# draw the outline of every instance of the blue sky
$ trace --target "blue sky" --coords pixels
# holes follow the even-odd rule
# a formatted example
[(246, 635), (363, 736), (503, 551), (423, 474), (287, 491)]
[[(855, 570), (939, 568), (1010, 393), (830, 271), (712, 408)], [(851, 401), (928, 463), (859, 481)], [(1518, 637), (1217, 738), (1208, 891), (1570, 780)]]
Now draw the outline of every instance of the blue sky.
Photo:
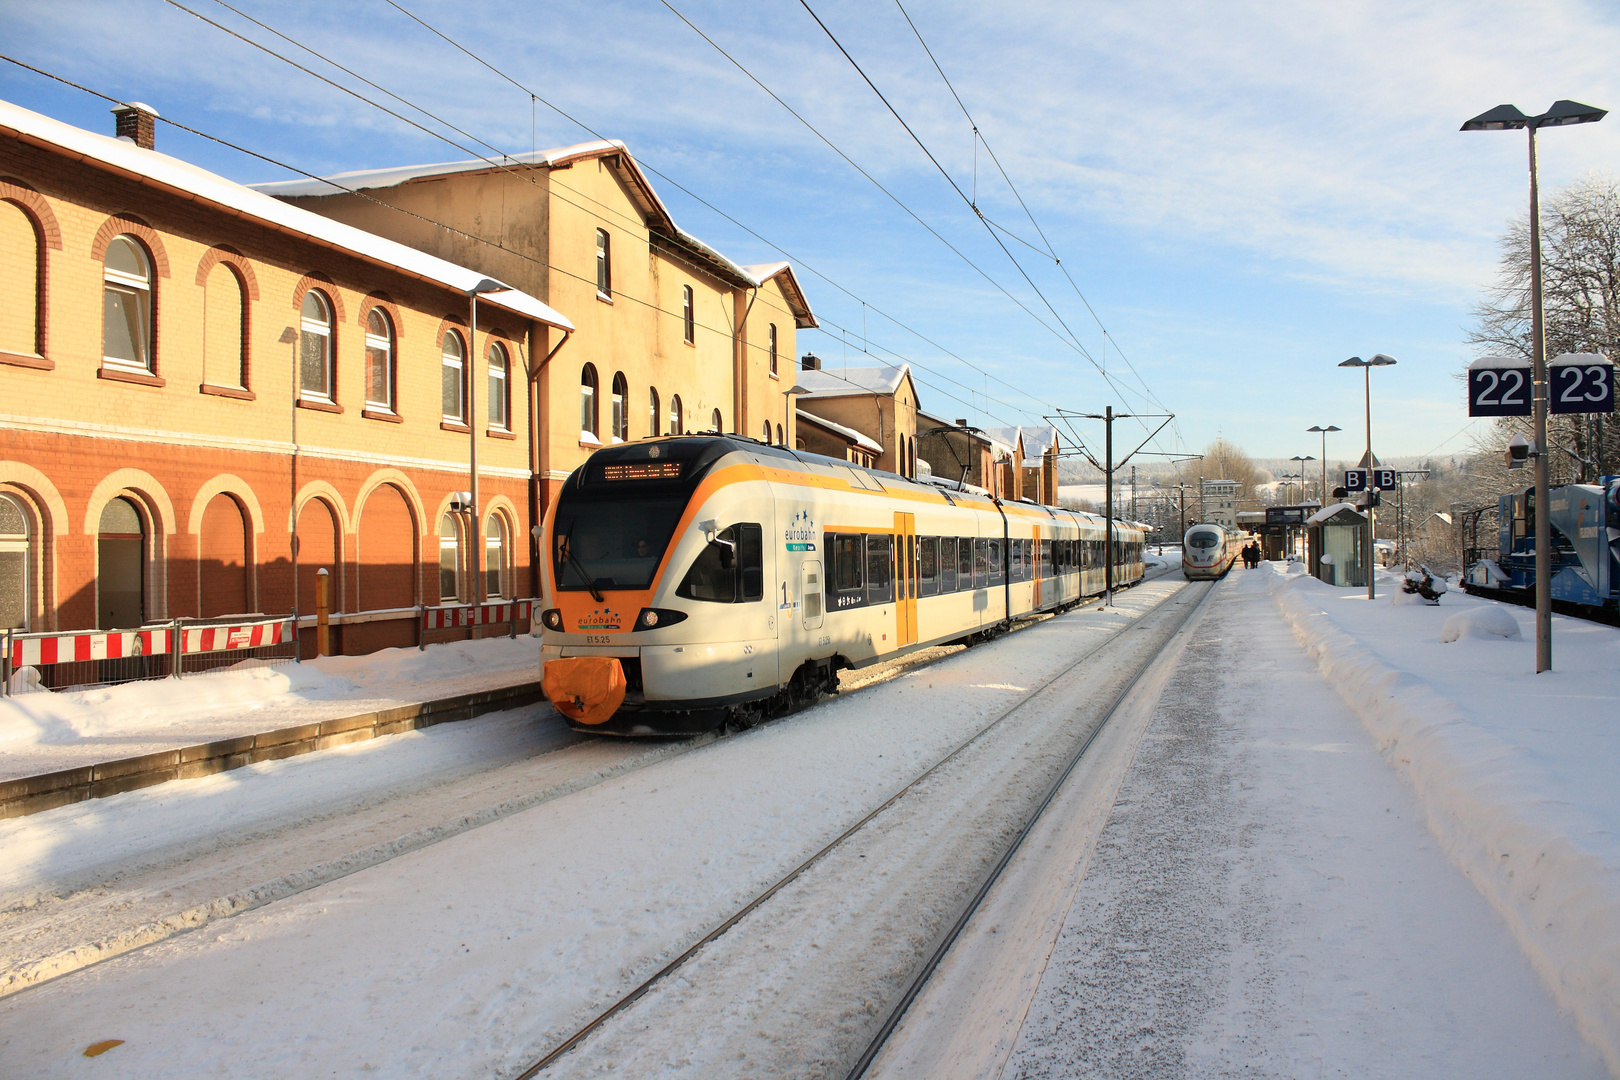
[[(1523, 134), (1459, 134), (1461, 121), (1503, 101), (1537, 112), (1559, 97), (1615, 107), (1620, 9), (1599, 3), (985, 4), (913, 0), (906, 8), (1108, 335), (1106, 367), (1123, 394), (1103, 380), (1104, 333), (1053, 261), (1007, 239), (1056, 317), (799, 2), (670, 2), (987, 274), (995, 285), (928, 233), (657, 0), (486, 4), (398, 1), (597, 132), (628, 143), (683, 226), (744, 264), (782, 256), (673, 185), (687, 187), (793, 257), (825, 330), (799, 336), (831, 366), (904, 358), (916, 366), (925, 409), (986, 424), (1035, 422), (1051, 409), (1156, 411), (1141, 386), (1179, 418), (1158, 446), (1200, 448), (1219, 434), (1264, 458), (1320, 452), (1309, 425), (1330, 422), (1350, 432), (1333, 456), (1348, 456), (1362, 437), (1361, 380), (1337, 361), (1382, 350), (1401, 362), (1374, 375), (1374, 443), (1384, 456), (1464, 452), (1471, 440), (1460, 382), (1468, 309), (1495, 271), (1497, 234), (1527, 205)], [(3, 0), (8, 54), (117, 97), (148, 102), (165, 116), (318, 173), (470, 156), (226, 35), (162, 0)], [(426, 32), (385, 1), (231, 0), (234, 6), (481, 139), (508, 151), (571, 144), (593, 136)], [(894, 3), (812, 0), (811, 5), (964, 191), (975, 192), (973, 131)], [(1612, 166), (1620, 149), (1620, 116), (1599, 124), (1548, 132), (1540, 142), (1544, 187)], [(106, 102), (1, 64), (0, 97), (97, 131), (111, 130)], [(292, 174), (160, 125), (161, 148), (248, 183)], [(1042, 240), (979, 148), (976, 196), (985, 216), (1038, 247)], [(379, 95), (208, 0), (181, 3), (373, 97)], [(1049, 325), (1018, 309), (999, 284)]]

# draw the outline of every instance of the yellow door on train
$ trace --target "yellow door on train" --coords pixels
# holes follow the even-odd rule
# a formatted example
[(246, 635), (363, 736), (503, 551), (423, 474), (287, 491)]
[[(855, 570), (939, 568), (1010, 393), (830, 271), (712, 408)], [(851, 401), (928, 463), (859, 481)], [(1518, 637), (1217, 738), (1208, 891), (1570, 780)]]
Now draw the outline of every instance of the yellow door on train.
[(917, 549), (914, 514), (896, 512), (895, 517), (896, 602), (897, 612), (897, 640), (902, 647), (918, 640), (917, 614)]

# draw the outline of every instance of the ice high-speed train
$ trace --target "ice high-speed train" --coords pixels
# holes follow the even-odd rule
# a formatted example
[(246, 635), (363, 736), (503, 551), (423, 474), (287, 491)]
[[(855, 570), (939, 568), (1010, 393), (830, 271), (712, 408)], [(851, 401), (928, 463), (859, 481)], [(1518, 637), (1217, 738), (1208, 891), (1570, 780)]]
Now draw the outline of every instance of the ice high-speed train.
[[(574, 728), (612, 734), (658, 734), (699, 731), (780, 713), (836, 689), (836, 673), (934, 645), (968, 640), (1003, 629), (1013, 617), (1067, 607), (1104, 589), (1103, 518), (1021, 502), (1006, 502), (739, 437), (709, 435), (652, 439), (598, 450), (566, 480), (545, 521), (542, 540), (545, 607), (541, 614), (543, 682), (547, 695)], [(1135, 584), (1143, 575), (1143, 531), (1118, 521), (1113, 528), (1115, 585)]]
[(1218, 579), (1228, 572), (1239, 552), (1242, 542), (1236, 533), (1216, 524), (1203, 523), (1190, 526), (1185, 533), (1182, 552), (1182, 569), (1187, 580), (1205, 580)]

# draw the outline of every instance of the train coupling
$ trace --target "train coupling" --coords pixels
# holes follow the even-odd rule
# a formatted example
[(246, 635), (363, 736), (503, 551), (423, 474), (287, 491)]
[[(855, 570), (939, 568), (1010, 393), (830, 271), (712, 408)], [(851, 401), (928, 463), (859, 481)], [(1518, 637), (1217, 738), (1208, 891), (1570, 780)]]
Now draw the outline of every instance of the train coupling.
[(610, 719), (624, 702), (627, 686), (625, 672), (618, 658), (609, 656), (578, 656), (548, 660), (543, 667), (542, 689), (557, 711), (571, 720), (585, 725), (599, 725)]

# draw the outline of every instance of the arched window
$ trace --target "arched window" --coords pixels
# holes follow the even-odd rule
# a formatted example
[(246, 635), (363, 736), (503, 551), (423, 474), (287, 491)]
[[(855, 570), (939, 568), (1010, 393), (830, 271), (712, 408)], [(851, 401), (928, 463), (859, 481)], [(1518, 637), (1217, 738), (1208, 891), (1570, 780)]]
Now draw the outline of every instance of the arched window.
[(509, 386), (510, 378), (510, 362), (507, 352), (502, 344), (492, 341), (487, 351), (488, 391), (488, 419), (489, 427), (503, 431), (509, 431), (511, 427)]
[(485, 599), (509, 598), (507, 587), (510, 580), (508, 561), (508, 530), (503, 515), (491, 514), (487, 520), (485, 532)]
[(604, 299), (612, 299), (611, 276), (610, 238), (604, 229), (596, 229), (597, 255), (597, 283), (598, 295)]
[(772, 442), (772, 427), (770, 421), (765, 421), (764, 426), (762, 441), (768, 444)]
[(627, 409), (628, 388), (626, 379), (623, 373), (616, 373), (613, 379), (611, 404), (612, 412), (612, 437), (614, 442), (622, 443), (629, 440)]
[(333, 367), (334, 345), (332, 338), (332, 320), (330, 303), (320, 291), (312, 289), (303, 298), (301, 310), (300, 357), (300, 391), (302, 397), (329, 401), (333, 399), (335, 383)]
[(457, 330), (447, 330), (443, 338), (441, 362), (442, 410), (443, 419), (454, 423), (466, 423), (465, 399), (465, 346)]
[(649, 433), (650, 437), (656, 437), (662, 434), (661, 427), (660, 402), (659, 395), (655, 387), (649, 387), (649, 418), (650, 422)]
[(723, 429), (723, 424), (721, 411), (717, 408), (712, 411), (711, 426), (711, 432), (720, 433)]
[(368, 315), (365, 342), (366, 364), (366, 400), (369, 407), (395, 412), (395, 353), (393, 329), (389, 318), (381, 308), (374, 307)]
[(782, 425), (778, 424), (776, 427), (776, 441), (777, 445), (785, 445), (784, 431)]
[(679, 395), (672, 395), (670, 402), (669, 433), (673, 435), (683, 434), (683, 424), (682, 405)]
[(447, 513), (442, 517), (439, 532), (439, 592), (441, 604), (459, 602), (462, 598), (461, 582), (462, 576), (461, 542), (462, 528), (458, 515)]
[(29, 355), (41, 355), (42, 343), (39, 331), (42, 314), (39, 302), (40, 271), (44, 263), (44, 251), (39, 233), (32, 218), (16, 204), (0, 199), (0, 251), (6, 252), (5, 288), (0, 289), (0, 351)]
[(769, 371), (772, 376), (778, 375), (778, 341), (776, 324), (772, 323), (768, 326)]
[(233, 267), (225, 262), (218, 262), (210, 269), (204, 282), (203, 299), (203, 382), (211, 385), (246, 388), (248, 378), (245, 343), (247, 296), (244, 284)]
[(109, 366), (150, 373), (154, 370), (151, 351), (152, 331), (152, 287), (150, 261), (144, 249), (131, 236), (121, 235), (109, 242), (106, 250), (104, 272), (104, 362)]
[(599, 442), (598, 376), (594, 365), (588, 363), (582, 368), (581, 385), (581, 429), (580, 442)]
[(31, 563), (29, 518), (19, 501), (11, 496), (0, 494), (0, 629), (28, 630), (31, 605), (30, 570)]
[(692, 287), (688, 285), (682, 287), (683, 307), (683, 340), (689, 344), (695, 343), (695, 322), (694, 295)]
[(100, 515), (97, 542), (98, 629), (129, 629), (139, 627), (145, 620), (144, 591), (146, 563), (146, 532), (143, 520), (131, 499), (118, 496), (107, 503)]

